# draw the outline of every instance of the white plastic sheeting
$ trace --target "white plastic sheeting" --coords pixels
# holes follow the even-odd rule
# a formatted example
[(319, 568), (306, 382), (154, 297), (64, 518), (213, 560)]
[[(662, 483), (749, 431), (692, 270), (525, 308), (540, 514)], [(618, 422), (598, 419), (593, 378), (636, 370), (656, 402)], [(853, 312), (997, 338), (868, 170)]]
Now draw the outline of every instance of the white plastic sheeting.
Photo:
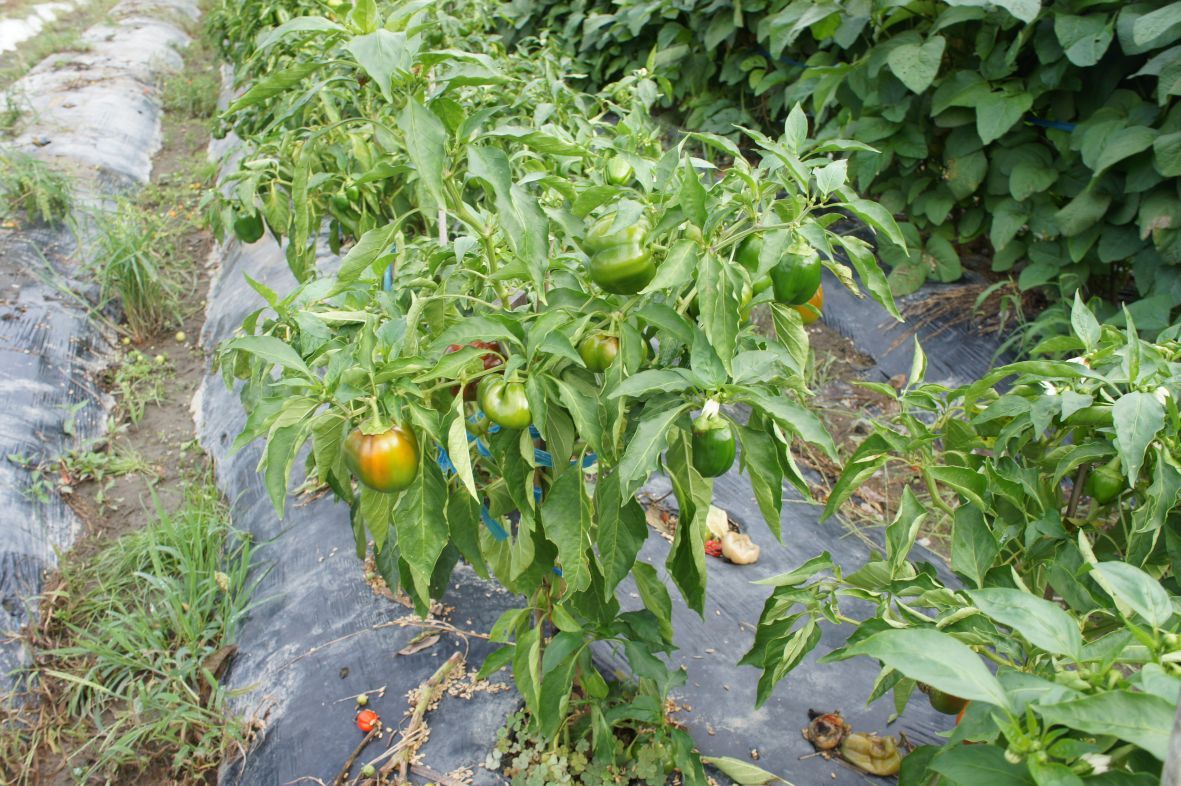
[(33, 6), (26, 15), (16, 17), (0, 18), (0, 53), (13, 50), (21, 43), (34, 37), (40, 33), (46, 24), (84, 4), (67, 1), (61, 2), (50, 2)]

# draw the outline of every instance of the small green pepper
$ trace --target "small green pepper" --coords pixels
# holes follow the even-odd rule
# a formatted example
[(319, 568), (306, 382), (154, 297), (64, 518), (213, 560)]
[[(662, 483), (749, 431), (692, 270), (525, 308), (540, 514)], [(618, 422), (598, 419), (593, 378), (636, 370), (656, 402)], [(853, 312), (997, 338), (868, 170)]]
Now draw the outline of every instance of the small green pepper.
[(719, 414), (719, 403), (713, 399), (706, 403), (701, 414), (693, 421), (691, 446), (693, 465), (702, 476), (710, 478), (722, 475), (733, 465), (736, 455), (736, 441), (733, 429), (728, 419)]
[(601, 373), (607, 369), (619, 354), (619, 338), (602, 332), (597, 332), (586, 337), (579, 343), (578, 352), (584, 363), (589, 370), (596, 373)]
[(525, 387), (521, 382), (507, 381), (499, 375), (484, 377), (478, 388), (479, 402), (482, 409), (490, 420), (504, 428), (513, 429), (523, 429), (529, 426), (532, 421), (530, 407)]
[(649, 226), (645, 219), (641, 219), (619, 230), (614, 229), (616, 215), (612, 213), (598, 219), (587, 232), (582, 243), (583, 248), (590, 257), (589, 272), (592, 281), (605, 291), (616, 294), (635, 294), (644, 288), (655, 276), (656, 268), (646, 244)]

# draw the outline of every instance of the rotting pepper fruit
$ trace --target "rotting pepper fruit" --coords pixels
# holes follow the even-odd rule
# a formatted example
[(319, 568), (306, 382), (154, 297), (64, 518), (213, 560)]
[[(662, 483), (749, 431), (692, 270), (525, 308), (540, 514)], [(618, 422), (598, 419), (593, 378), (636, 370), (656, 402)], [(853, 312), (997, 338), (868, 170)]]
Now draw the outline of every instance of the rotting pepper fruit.
[(839, 712), (825, 713), (809, 710), (810, 724), (802, 732), (803, 737), (807, 740), (819, 751), (827, 751), (836, 748), (852, 730), (848, 723), (842, 717)]
[(799, 306), (809, 302), (820, 289), (822, 267), (819, 255), (804, 239), (796, 239), (770, 273), (775, 300), (780, 303), (793, 306)]
[(356, 429), (349, 434), (344, 443), (344, 456), (346, 465), (362, 484), (377, 491), (388, 493), (402, 490), (411, 485), (417, 473), (419, 461), (419, 448), (417, 438), (412, 430), (396, 425), (379, 434), (367, 435)]
[(619, 351), (619, 338), (602, 332), (596, 332), (586, 337), (579, 343), (578, 350), (579, 354), (587, 368), (594, 373), (602, 373), (608, 368), (618, 355)]
[(701, 413), (692, 423), (692, 444), (693, 465), (702, 476), (710, 478), (722, 475), (733, 465), (736, 454), (736, 443), (734, 431), (728, 419), (720, 414), (720, 404), (711, 398), (705, 405)]
[(480, 407), (490, 420), (504, 428), (513, 429), (522, 429), (528, 427), (532, 421), (529, 402), (524, 384), (514, 381), (509, 381), (498, 375), (492, 375), (481, 381), (478, 390)]
[(596, 221), (587, 232), (582, 243), (583, 250), (590, 256), (589, 271), (592, 282), (607, 292), (615, 294), (635, 294), (644, 288), (655, 276), (656, 268), (646, 244), (650, 227), (646, 219), (642, 218), (621, 229), (615, 230), (616, 213), (609, 213)]
[(1095, 469), (1088, 475), (1084, 487), (1085, 492), (1100, 505), (1106, 505), (1118, 498), (1125, 485), (1123, 474), (1120, 469), (1120, 458), (1117, 456), (1108, 463)]
[(842, 758), (865, 772), (879, 776), (888, 776), (897, 775), (901, 766), (901, 757), (894, 737), (882, 737), (875, 734), (853, 733), (846, 736), (841, 742), (840, 751)]

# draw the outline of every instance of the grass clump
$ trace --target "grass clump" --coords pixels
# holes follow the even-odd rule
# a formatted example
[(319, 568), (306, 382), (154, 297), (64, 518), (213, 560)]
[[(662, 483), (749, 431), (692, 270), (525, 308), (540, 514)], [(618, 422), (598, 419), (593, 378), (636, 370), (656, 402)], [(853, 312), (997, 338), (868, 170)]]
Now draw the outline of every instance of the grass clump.
[(3, 199), (4, 217), (11, 220), (19, 213), (23, 213), (28, 220), (48, 224), (62, 224), (70, 217), (73, 205), (72, 189), (68, 178), (50, 168), (48, 164), (32, 156), (15, 151), (0, 151), (0, 193)]
[(121, 199), (114, 211), (98, 216), (94, 273), (100, 287), (100, 296), (104, 304), (117, 301), (121, 304), (128, 330), (135, 341), (143, 341), (180, 320), (181, 290), (191, 276), (191, 266), (183, 262), (179, 253), (177, 237), (181, 230), (165, 217), (143, 209), (131, 201)]
[(246, 611), (250, 589), (247, 576), (252, 550), (250, 543), (230, 528), (226, 508), (208, 477), (190, 487), (183, 507), (173, 515), (159, 511), (153, 524), (107, 544), (95, 554), (64, 554), (58, 580), (42, 597), (40, 629), (29, 635), (35, 659), (25, 684), (32, 686), (0, 726), (0, 774), (21, 786), (64, 770), (80, 783), (103, 778), (109, 783), (133, 783), (137, 774), (165, 767), (177, 783), (199, 783), (215, 770), (227, 752), (241, 746), (247, 733), (243, 724), (225, 716), (226, 693), (218, 679), (230, 655), (239, 624)]

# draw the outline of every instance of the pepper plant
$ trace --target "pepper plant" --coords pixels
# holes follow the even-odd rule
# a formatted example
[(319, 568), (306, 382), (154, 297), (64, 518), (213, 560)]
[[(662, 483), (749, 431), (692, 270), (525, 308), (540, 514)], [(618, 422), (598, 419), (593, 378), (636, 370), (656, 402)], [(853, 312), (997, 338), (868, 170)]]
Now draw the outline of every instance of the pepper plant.
[[(920, 748), (904, 762), (901, 783), (975, 783), (984, 768), (1000, 783), (1158, 783), (1181, 687), (1181, 590), (1176, 573), (1181, 547), (1181, 451), (1177, 397), (1181, 392), (1181, 345), (1167, 333), (1152, 344), (1138, 337), (1131, 317), (1125, 330), (1102, 325), (1078, 297), (1071, 312), (1074, 332), (1041, 345), (1041, 352), (1076, 354), (1070, 361), (1030, 360), (1002, 367), (969, 386), (952, 390), (923, 381), (924, 359), (919, 349), (909, 383), (900, 393), (887, 385), (864, 384), (897, 401), (900, 414), (873, 425), (873, 432), (852, 455), (825, 509), (831, 514), (875, 472), (917, 468), (919, 495), (907, 489), (885, 536), (885, 553), (846, 575), (825, 554), (765, 583), (775, 587), (762, 612), (755, 643), (743, 662), (762, 668), (759, 701), (815, 646), (823, 619), (857, 626), (846, 646), (825, 656), (830, 662), (860, 655), (877, 658), (884, 666), (870, 699), (891, 693), (899, 714), (920, 684), (936, 707), (956, 712), (969, 699), (962, 721), (943, 746)], [(949, 524), (952, 580), (914, 546), (925, 520)], [(853, 619), (841, 606), (854, 599), (872, 604), (872, 613)], [(1014, 384), (1001, 395), (992, 386), (1009, 378)]]
[(578, 50), (583, 71), (600, 82), (646, 64), (666, 85), (667, 98), (690, 128), (729, 133), (735, 124), (764, 128), (777, 125), (797, 101), (805, 102), (816, 119), (818, 137), (853, 137), (881, 149), (882, 155), (853, 155), (849, 170), (856, 184), (902, 217), (908, 246), (884, 253), (896, 296), (912, 292), (927, 280), (954, 281), (961, 277), (964, 263), (983, 252), (997, 272), (1013, 271), (1022, 290), (1041, 288), (1056, 304), (1038, 329), (1068, 332), (1069, 299), (1076, 289), (1106, 298), (1100, 318), (1120, 320), (1119, 301), (1138, 299), (1131, 311), (1145, 334), (1171, 325), (1180, 303), (1177, 287), (1181, 217), (1176, 178), (1181, 174), (1181, 117), (1177, 104), (1181, 3), (1065, 0), (744, 0), (514, 0), (503, 11), (508, 22), (524, 32), (545, 29)]
[[(670, 593), (654, 567), (635, 559), (649, 531), (636, 494), (656, 471), (670, 477), (681, 513), (665, 569), (689, 607), (701, 613), (705, 595), (704, 538), (713, 480), (737, 452), (768, 524), (778, 537), (785, 480), (808, 495), (792, 451), (800, 439), (836, 458), (833, 441), (809, 407), (802, 375), (809, 351), (802, 315), (760, 283), (783, 264), (813, 277), (816, 257), (852, 287), (852, 270), (834, 260), (841, 250), (872, 295), (893, 311), (888, 289), (867, 243), (831, 230), (844, 213), (857, 215), (888, 239), (902, 240), (890, 215), (848, 188), (843, 152), (867, 148), (850, 141), (813, 142), (798, 108), (776, 139), (751, 131), (752, 162), (728, 139), (701, 133), (667, 145), (650, 117), (657, 86), (641, 72), (594, 96), (556, 82), (562, 57), (540, 42), (509, 54), (484, 33), (477, 5), (462, 6), (453, 18), (438, 4), (360, 2), (326, 16), (294, 16), (256, 38), (256, 50), (227, 44), (250, 67), (272, 58), (273, 70), (230, 105), (226, 120), (252, 145), (215, 213), (231, 216), (261, 213), (272, 234), (285, 238), (297, 287), (283, 296), (249, 280), (266, 302), (219, 351), (226, 382), (239, 385), (250, 417), (236, 444), (266, 439), (260, 468), (275, 506), (282, 511), (297, 454), (310, 441), (306, 472), (351, 506), (358, 557), (372, 544), (380, 574), (425, 613), (461, 558), (526, 601), (494, 625), (492, 639), (505, 645), (484, 664), (484, 674), (509, 664), (528, 711), (530, 731), (550, 740), (569, 734), (590, 737), (596, 757), (611, 758), (617, 730), (655, 738), (689, 783), (705, 782), (689, 736), (665, 722), (665, 696), (684, 676), (657, 656), (673, 648)], [(619, 647), (639, 685), (624, 695), (591, 659), (596, 641)], [(365, 222), (343, 222), (330, 200), (349, 181), (363, 190)], [(323, 223), (348, 250), (337, 265), (315, 266), (315, 228)], [(629, 575), (644, 605), (624, 612), (614, 593)], [(750, 325), (750, 308), (769, 307), (776, 331), (764, 336)], [(744, 240), (758, 237), (762, 248), (743, 265), (734, 259)]]

